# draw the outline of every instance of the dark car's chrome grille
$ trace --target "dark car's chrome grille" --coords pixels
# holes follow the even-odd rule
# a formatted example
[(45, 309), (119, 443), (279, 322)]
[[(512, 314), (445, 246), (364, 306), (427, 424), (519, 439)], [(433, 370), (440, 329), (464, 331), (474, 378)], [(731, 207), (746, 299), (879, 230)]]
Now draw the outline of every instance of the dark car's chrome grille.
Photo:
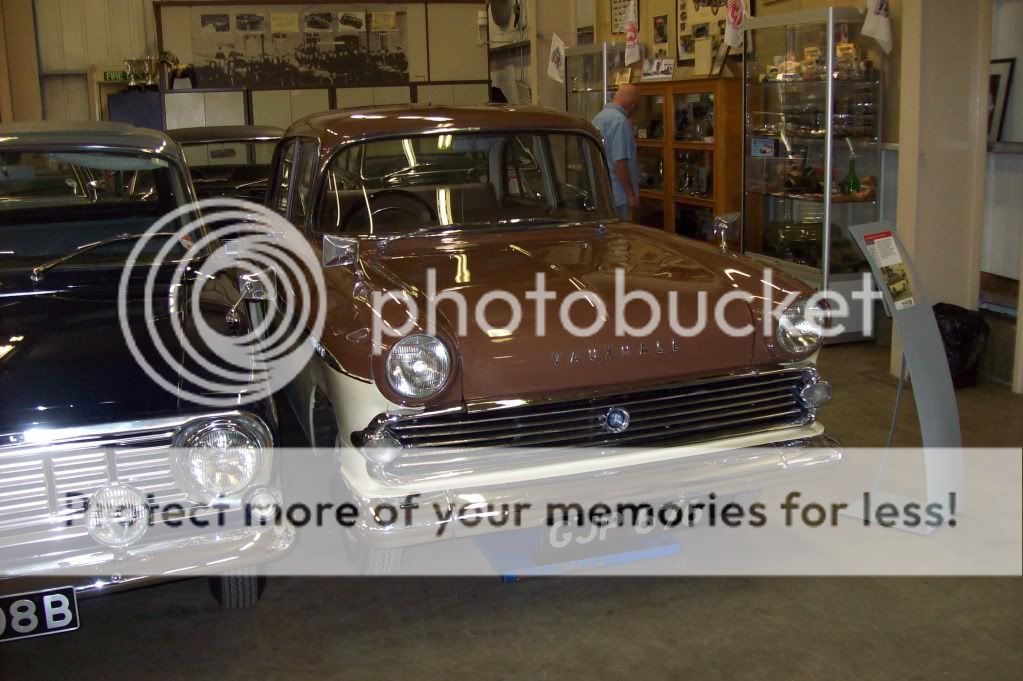
[(20, 447), (14, 450), (0, 452), (0, 537), (42, 530), (80, 516), (85, 502), (93, 492), (114, 479), (131, 486), (145, 494), (152, 494), (156, 503), (163, 504), (184, 499), (185, 495), (178, 487), (170, 469), (168, 453), (172, 443), (173, 430), (162, 429), (158, 431), (122, 434), (71, 442), (45, 447)]
[[(399, 417), (389, 422), (385, 428), (407, 449), (382, 472), (389, 477), (398, 478), (435, 471), (449, 474), (470, 470), (486, 470), (509, 463), (466, 455), (464, 451), (486, 447), (675, 446), (806, 424), (815, 416), (799, 397), (800, 390), (817, 379), (814, 368), (774, 370), (751, 374), (711, 378), (682, 384), (634, 391), (626, 395), (538, 403), (475, 412), (469, 410)], [(617, 407), (629, 412), (629, 426), (620, 433), (609, 432), (604, 423), (609, 410)]]

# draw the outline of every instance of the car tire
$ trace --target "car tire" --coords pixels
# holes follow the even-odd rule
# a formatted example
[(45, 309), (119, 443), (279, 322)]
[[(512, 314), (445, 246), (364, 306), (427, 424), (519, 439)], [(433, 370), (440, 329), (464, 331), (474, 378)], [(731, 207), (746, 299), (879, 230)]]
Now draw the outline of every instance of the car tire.
[(403, 560), (403, 548), (379, 548), (360, 545), (346, 529), (342, 535), (342, 540), (346, 554), (355, 570), (357, 575), (372, 576), (385, 576), (398, 574)]
[(240, 571), (208, 578), (208, 583), (211, 594), (221, 607), (225, 609), (241, 609), (255, 607), (260, 600), (266, 587), (267, 580), (266, 576), (259, 576), (253, 571)]

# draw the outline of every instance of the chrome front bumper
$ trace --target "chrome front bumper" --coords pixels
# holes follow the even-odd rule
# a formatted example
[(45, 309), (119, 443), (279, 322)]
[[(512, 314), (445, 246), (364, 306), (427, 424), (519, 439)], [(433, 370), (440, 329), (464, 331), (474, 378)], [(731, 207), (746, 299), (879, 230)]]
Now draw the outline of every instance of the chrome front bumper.
[(231, 529), (222, 532), (154, 542), (120, 552), (98, 547), (63, 556), (58, 560), (41, 558), (35, 562), (0, 569), (0, 593), (18, 593), (52, 587), (56, 583), (73, 586), (79, 596), (90, 596), (201, 574), (232, 572), (278, 560), (287, 555), (294, 543), (294, 530), (289, 527), (277, 528), (271, 526), (264, 528)]
[[(674, 501), (700, 498), (712, 492), (719, 496), (751, 491), (815, 478), (832, 472), (842, 458), (839, 442), (819, 433), (815, 436), (748, 448), (729, 449), (641, 464), (597, 469), (584, 473), (527, 479), (489, 484), (467, 484), (463, 476), (425, 486), (421, 491), (412, 485), (389, 488), (371, 484), (371, 477), (345, 475), (346, 466), (359, 466), (358, 462), (342, 461), (339, 495), (359, 508), (358, 523), (349, 530), (360, 545), (376, 548), (391, 548), (411, 546), (444, 539), (462, 538), (500, 529), (484, 522), (467, 531), (461, 521), (484, 516), (482, 511), (463, 511), (467, 504), (477, 508), (511, 508), (517, 503), (574, 502), (582, 505)], [(410, 524), (396, 523), (386, 528), (373, 523), (374, 509), (386, 504), (402, 508), (410, 494), (416, 494), (415, 502), (423, 508), (434, 506), (451, 512), (450, 521), (440, 521), (434, 513), (418, 514)], [(538, 527), (538, 516), (532, 515), (532, 522), (525, 522), (515, 527)], [(346, 450), (345, 456), (358, 456), (357, 450)]]

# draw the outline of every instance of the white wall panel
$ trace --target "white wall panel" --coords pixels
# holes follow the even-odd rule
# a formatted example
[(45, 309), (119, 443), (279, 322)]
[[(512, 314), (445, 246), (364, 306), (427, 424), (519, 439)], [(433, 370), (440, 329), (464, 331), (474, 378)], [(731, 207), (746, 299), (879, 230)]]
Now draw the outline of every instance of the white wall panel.
[(170, 93), (165, 96), (166, 125), (168, 129), (203, 126), (206, 122), (205, 101), (203, 93), (193, 93), (184, 92), (180, 93)]
[(205, 125), (209, 126), (220, 125), (242, 125), (246, 124), (244, 94), (240, 91), (233, 91), (229, 92), (212, 92), (204, 94)]

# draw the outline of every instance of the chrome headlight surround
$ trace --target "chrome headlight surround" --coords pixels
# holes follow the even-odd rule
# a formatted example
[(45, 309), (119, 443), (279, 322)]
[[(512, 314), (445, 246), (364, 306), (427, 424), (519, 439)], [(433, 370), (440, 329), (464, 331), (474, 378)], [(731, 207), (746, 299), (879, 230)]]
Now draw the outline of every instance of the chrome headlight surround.
[(780, 316), (778, 326), (775, 333), (775, 340), (779, 348), (791, 355), (802, 357), (809, 355), (819, 348), (823, 339), (823, 332), (827, 325), (828, 312), (820, 303), (810, 306), (810, 298), (802, 297), (793, 302)]
[(431, 397), (441, 392), (446, 386), (452, 370), (451, 355), (446, 345), (437, 337), (427, 334), (413, 334), (403, 338), (392, 347), (385, 360), (385, 370), (388, 386), (398, 394), (406, 398), (419, 400)]
[(180, 486), (191, 495), (206, 499), (234, 496), (258, 483), (268, 480), (273, 441), (271, 431), (261, 419), (249, 414), (231, 414), (196, 419), (179, 430), (174, 439), (175, 455), (171, 466), (174, 476)]

